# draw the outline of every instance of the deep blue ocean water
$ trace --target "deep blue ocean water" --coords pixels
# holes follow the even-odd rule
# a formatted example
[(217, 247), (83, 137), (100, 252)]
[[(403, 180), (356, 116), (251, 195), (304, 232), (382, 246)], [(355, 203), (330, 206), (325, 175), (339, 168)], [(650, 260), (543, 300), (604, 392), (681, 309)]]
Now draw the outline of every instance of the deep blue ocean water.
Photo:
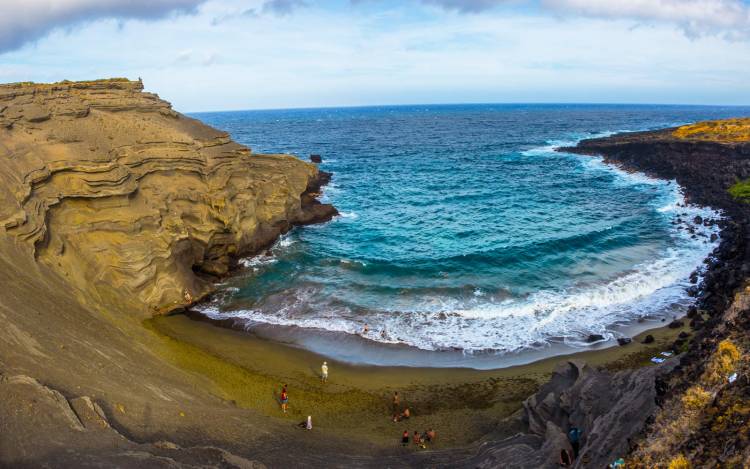
[(588, 334), (602, 334), (609, 341), (621, 334), (619, 327), (645, 319), (653, 322), (684, 309), (690, 300), (685, 293), (688, 276), (713, 249), (708, 227), (694, 237), (673, 223), (677, 217), (712, 216), (707, 209), (683, 206), (677, 184), (625, 173), (605, 165), (599, 159), (555, 152), (553, 147), (614, 132), (654, 129), (701, 120), (750, 114), (750, 109), (716, 107), (596, 105), (421, 105), (413, 106), (257, 111), (193, 114), (206, 123), (229, 132), (233, 138), (260, 153), (292, 153), (306, 160), (311, 153), (323, 155), (322, 169), (335, 173), (332, 185), (325, 189), (325, 200), (336, 205), (342, 216), (325, 225), (295, 229), (272, 248), (272, 255), (245, 260), (246, 269), (223, 286), (222, 294), (204, 310), (208, 315), (242, 317), (255, 332), (273, 330), (273, 338), (305, 344), (301, 337), (334, 331), (334, 341), (359, 334), (369, 341), (404, 344), (421, 349), (503, 353), (548, 346), (553, 343), (583, 346)]

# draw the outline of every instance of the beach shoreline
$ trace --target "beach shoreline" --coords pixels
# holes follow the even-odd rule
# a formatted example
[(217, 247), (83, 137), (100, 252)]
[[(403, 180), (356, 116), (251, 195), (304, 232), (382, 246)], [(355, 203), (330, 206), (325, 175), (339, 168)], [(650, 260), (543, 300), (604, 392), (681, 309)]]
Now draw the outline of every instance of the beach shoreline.
[[(524, 401), (549, 379), (557, 364), (577, 360), (612, 372), (653, 365), (650, 359), (670, 350), (674, 341), (688, 329), (686, 324), (679, 328), (665, 326), (641, 332), (629, 345), (582, 351), (571, 355), (549, 357), (526, 364), (496, 369), (449, 368), (355, 365), (337, 361), (304, 349), (258, 338), (246, 332), (216, 326), (206, 321), (194, 320), (182, 313), (150, 319), (144, 324), (168, 345), (163, 357), (185, 370), (201, 374), (217, 384), (218, 394), (239, 406), (251, 408), (275, 419), (303, 419), (309, 412), (313, 412), (322, 432), (360, 432), (371, 445), (389, 447), (400, 424), (391, 422), (388, 404), (391, 392), (399, 391), (414, 415), (406, 425), (419, 428), (431, 426), (439, 429), (442, 436), (435, 448), (446, 449), (468, 446), (499, 429), (498, 425), (520, 409)], [(274, 400), (265, 396), (283, 384), (289, 384), (292, 405), (289, 415), (283, 415)], [(320, 365), (326, 360), (330, 368), (329, 384), (323, 385), (319, 381)], [(651, 344), (642, 343), (648, 334), (655, 338)]]

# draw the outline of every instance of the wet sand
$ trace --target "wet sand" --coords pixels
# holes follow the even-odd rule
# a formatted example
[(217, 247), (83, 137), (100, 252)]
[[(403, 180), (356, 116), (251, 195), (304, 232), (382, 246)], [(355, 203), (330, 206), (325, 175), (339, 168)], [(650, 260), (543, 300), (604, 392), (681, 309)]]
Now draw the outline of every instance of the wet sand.
[[(439, 437), (433, 448), (447, 448), (467, 445), (490, 433), (506, 430), (509, 425), (497, 425), (520, 408), (523, 401), (548, 379), (556, 364), (562, 361), (578, 359), (613, 370), (650, 365), (650, 357), (668, 348), (682, 330), (663, 327), (644, 332), (635, 337), (631, 344), (549, 358), (523, 365), (491, 370), (478, 370), (467, 368), (430, 368), (354, 365), (333, 360), (305, 350), (257, 338), (249, 333), (236, 331), (193, 320), (182, 314), (148, 320), (144, 323), (165, 345), (160, 353), (180, 368), (207, 377), (214, 385), (213, 393), (239, 407), (253, 409), (272, 418), (297, 423), (312, 415), (316, 429), (377, 445), (391, 446), (403, 430), (411, 432), (435, 428)], [(409, 407), (413, 415), (408, 421), (392, 423), (391, 398), (395, 390), (399, 392), (402, 404)], [(289, 411), (286, 415), (281, 412), (278, 400), (282, 384), (289, 384)], [(323, 385), (319, 379), (321, 363), (327, 360), (330, 371), (329, 383)], [(656, 341), (648, 346), (640, 343), (647, 334), (653, 335)]]

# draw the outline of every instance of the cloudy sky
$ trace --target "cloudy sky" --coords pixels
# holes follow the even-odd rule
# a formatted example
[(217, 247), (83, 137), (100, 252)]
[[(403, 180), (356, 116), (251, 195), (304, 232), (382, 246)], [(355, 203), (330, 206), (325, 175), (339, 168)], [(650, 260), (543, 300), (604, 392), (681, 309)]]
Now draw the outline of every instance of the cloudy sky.
[(415, 103), (498, 102), (597, 102), (750, 104), (750, 0), (163, 0), (0, 0), (0, 82), (73, 80), (115, 76), (142, 77), (148, 90), (158, 93), (182, 111)]

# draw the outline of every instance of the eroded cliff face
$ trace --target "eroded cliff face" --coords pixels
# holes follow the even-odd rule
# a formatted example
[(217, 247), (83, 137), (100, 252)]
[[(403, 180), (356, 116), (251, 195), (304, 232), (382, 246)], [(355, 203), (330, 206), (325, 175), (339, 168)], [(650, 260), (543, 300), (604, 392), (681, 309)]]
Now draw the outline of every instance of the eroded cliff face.
[(328, 220), (336, 213), (334, 207), (319, 204), (313, 197), (326, 177), (314, 166), (287, 155), (262, 155), (232, 141), (228, 135), (176, 112), (155, 94), (143, 92), (142, 83), (119, 79), (90, 82), (66, 82), (55, 84), (16, 84), (0, 86), (0, 229), (16, 239), (18, 247), (59, 272), (87, 302), (106, 304), (125, 301), (144, 315), (166, 312), (192, 302), (211, 291), (211, 276), (226, 275), (235, 256), (252, 253), (267, 245), (293, 225)]

